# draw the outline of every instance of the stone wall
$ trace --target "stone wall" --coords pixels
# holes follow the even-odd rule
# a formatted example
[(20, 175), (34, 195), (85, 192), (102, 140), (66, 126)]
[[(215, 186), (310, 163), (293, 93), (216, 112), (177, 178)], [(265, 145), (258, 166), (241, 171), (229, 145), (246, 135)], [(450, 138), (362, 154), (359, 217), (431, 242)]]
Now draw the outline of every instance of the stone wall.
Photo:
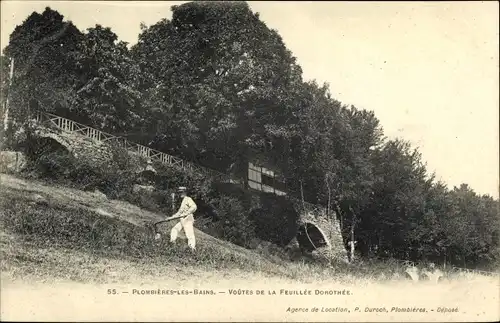
[(3, 173), (11, 173), (11, 174), (20, 172), (24, 169), (27, 163), (26, 157), (23, 153), (15, 151), (0, 151), (0, 172)]
[(347, 260), (347, 251), (344, 244), (340, 226), (335, 213), (332, 211), (329, 217), (326, 213), (326, 209), (317, 207), (313, 210), (306, 209), (297, 201), (294, 202), (295, 206), (297, 210), (300, 210), (300, 215), (301, 225), (307, 222), (314, 224), (323, 234), (326, 238), (330, 255), (331, 257), (343, 260)]
[(112, 157), (109, 146), (105, 142), (101, 142), (75, 133), (66, 132), (56, 129), (51, 129), (43, 127), (38, 127), (34, 130), (36, 135), (41, 138), (51, 138), (53, 139), (65, 147), (74, 157), (83, 159), (92, 164), (99, 165), (109, 162)]
[[(55, 140), (67, 149), (75, 158), (80, 158), (93, 165), (100, 165), (108, 163), (112, 160), (111, 144), (104, 141), (99, 141), (79, 134), (75, 132), (66, 132), (59, 129), (55, 129), (43, 127), (37, 127), (35, 131), (36, 135), (41, 138), (50, 138)], [(145, 170), (149, 170), (156, 172), (151, 166), (148, 161), (148, 159), (136, 153), (127, 150), (130, 160), (130, 164), (135, 166), (135, 171), (140, 172)]]

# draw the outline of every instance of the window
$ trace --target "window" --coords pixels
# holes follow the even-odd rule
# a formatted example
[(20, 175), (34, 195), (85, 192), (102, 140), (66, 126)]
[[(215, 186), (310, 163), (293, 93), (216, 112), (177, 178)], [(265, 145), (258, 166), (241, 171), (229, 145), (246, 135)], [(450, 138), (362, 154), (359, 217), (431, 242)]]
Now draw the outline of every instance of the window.
[(252, 181), (260, 183), (262, 181), (261, 178), (261, 173), (255, 170), (251, 169), (249, 169), (248, 174), (248, 178), (251, 182)]
[(258, 190), (262, 190), (262, 188), (261, 184), (251, 181), (249, 181), (249, 185), (251, 189), (252, 188)]
[(286, 191), (286, 187), (285, 183), (281, 181), (276, 178), (275, 177), (273, 186), (276, 190), (285, 191)]
[(266, 185), (271, 186), (273, 186), (274, 182), (274, 178), (269, 176), (269, 175), (263, 173), (261, 176), (261, 182)]
[(285, 184), (277, 178), (275, 172), (271, 170), (267, 169), (263, 167), (259, 167), (249, 162), (248, 175), (248, 181), (250, 188), (256, 189), (262, 191), (274, 193), (278, 195), (286, 195), (285, 190)]
[(262, 173), (268, 176), (273, 177), (275, 176), (273, 171), (269, 170), (265, 168), (262, 168)]
[(266, 185), (262, 185), (262, 191), (272, 193), (274, 193), (274, 188), (270, 186)]

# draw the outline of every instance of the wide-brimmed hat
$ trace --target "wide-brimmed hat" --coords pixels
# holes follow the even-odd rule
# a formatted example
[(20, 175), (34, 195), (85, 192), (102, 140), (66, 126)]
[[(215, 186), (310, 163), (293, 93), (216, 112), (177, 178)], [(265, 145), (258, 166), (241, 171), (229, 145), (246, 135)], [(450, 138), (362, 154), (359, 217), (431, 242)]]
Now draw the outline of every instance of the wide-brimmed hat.
[(183, 186), (180, 187), (179, 186), (177, 190), (179, 193), (186, 192), (187, 188)]

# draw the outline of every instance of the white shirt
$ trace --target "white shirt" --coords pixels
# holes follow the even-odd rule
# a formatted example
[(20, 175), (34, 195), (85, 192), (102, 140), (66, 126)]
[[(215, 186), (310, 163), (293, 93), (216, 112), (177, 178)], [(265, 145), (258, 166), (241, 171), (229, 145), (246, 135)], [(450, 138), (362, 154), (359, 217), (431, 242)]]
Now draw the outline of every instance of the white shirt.
[(179, 216), (189, 215), (194, 213), (197, 209), (197, 205), (195, 203), (190, 197), (186, 196), (185, 196), (182, 201), (180, 206), (179, 209), (176, 214), (173, 215), (174, 217)]

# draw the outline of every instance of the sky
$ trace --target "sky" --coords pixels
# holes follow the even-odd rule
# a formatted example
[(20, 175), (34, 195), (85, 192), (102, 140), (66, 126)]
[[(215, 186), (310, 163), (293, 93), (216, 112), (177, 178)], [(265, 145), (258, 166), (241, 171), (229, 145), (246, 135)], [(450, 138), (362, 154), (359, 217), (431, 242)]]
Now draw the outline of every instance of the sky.
[[(430, 173), (435, 172), (438, 180), (442, 180), (451, 188), (467, 182), (478, 194), (487, 194), (499, 198), (499, 8), (498, 2), (307, 2), (249, 2), (250, 6), (270, 28), (276, 29), (303, 69), (304, 78), (328, 83), (333, 97), (345, 104), (354, 105), (358, 108), (374, 111), (388, 139), (401, 138), (407, 140), (420, 151)], [(1, 49), (7, 45), (10, 33), (34, 11), (41, 13), (47, 5), (56, 10), (82, 30), (98, 24), (109, 27), (123, 40), (133, 44), (137, 42), (141, 21), (149, 26), (164, 18), (171, 18), (170, 6), (184, 2), (165, 1), (91, 1), (17, 1), (1, 0)]]

